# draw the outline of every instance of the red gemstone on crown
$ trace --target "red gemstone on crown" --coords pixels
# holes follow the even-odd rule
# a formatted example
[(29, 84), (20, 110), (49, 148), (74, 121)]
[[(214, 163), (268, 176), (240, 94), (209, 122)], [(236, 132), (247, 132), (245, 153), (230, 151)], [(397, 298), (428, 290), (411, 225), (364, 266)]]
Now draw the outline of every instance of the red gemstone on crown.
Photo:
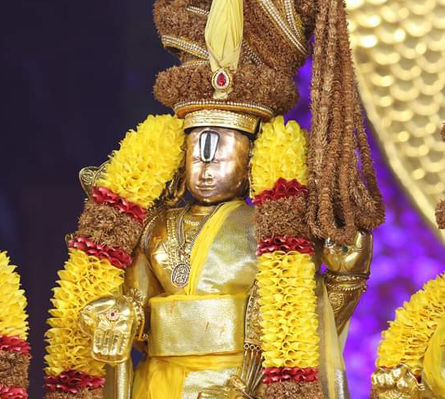
[(224, 88), (227, 84), (228, 79), (224, 72), (219, 72), (216, 78), (217, 87)]

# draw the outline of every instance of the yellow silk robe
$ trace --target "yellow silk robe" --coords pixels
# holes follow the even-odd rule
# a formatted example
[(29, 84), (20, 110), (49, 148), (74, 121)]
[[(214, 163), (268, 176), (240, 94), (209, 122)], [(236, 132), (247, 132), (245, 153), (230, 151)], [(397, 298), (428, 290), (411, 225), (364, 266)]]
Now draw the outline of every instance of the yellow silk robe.
[[(146, 330), (149, 336), (145, 359), (136, 368), (131, 399), (196, 399), (204, 389), (217, 385), (224, 385), (230, 376), (237, 373), (242, 365), (243, 353), (245, 310), (248, 294), (254, 283), (256, 272), (256, 241), (254, 233), (253, 210), (242, 201), (233, 201), (223, 205), (206, 223), (195, 241), (191, 255), (191, 270), (189, 282), (183, 289), (172, 284), (171, 277), (173, 264), (169, 260), (168, 224), (176, 220), (181, 210), (171, 209), (160, 215), (142, 237), (140, 251), (134, 265), (127, 271), (127, 285), (144, 293), (147, 299), (146, 310), (150, 323)], [(344, 377), (343, 363), (333, 314), (322, 279), (318, 278), (318, 287), (321, 345), (321, 355), (320, 376), (327, 399), (349, 398)]]

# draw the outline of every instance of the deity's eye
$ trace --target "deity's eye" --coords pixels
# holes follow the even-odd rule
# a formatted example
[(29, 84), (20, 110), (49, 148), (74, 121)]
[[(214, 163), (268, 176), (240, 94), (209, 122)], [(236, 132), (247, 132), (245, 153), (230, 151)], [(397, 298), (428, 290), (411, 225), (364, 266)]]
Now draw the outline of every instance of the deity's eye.
[(201, 160), (204, 162), (211, 162), (214, 158), (217, 150), (219, 139), (220, 138), (218, 133), (214, 131), (210, 130), (205, 130), (207, 131), (202, 132), (199, 139), (200, 145), (200, 150)]

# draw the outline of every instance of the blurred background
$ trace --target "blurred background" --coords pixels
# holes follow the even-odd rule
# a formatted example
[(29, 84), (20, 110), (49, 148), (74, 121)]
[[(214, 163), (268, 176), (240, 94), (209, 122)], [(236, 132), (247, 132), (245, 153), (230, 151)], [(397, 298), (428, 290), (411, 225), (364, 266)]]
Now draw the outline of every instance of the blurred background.
[[(67, 256), (64, 235), (74, 231), (85, 198), (76, 176), (82, 167), (101, 164), (118, 144), (128, 129), (134, 127), (148, 115), (169, 112), (153, 99), (152, 87), (156, 73), (175, 63), (175, 59), (163, 50), (156, 35), (151, 15), (152, 1), (139, 0), (117, 1), (16, 0), (3, 4), (1, 28), (0, 187), (0, 248), (8, 251), (14, 264), (18, 264), (29, 302), (32, 354), (30, 397), (42, 398), (45, 319), (50, 305), (51, 290)], [(431, 50), (422, 40), (437, 41), (445, 15), (444, 1), (427, 1), (421, 10), (412, 1), (350, 0), (354, 50), (364, 103), (371, 118), (369, 131), (379, 180), (387, 206), (387, 223), (375, 231), (375, 250), (369, 289), (359, 306), (351, 324), (346, 353), (347, 368), (352, 398), (367, 399), (380, 333), (394, 316), (394, 311), (428, 280), (444, 270), (445, 249), (439, 236), (425, 220), (431, 217), (432, 206), (442, 194), (445, 186), (432, 178), (443, 172), (441, 155), (433, 154), (440, 146), (438, 129), (445, 104), (440, 86), (445, 70), (435, 72), (430, 66), (439, 62), (434, 56), (443, 52), (439, 44)], [(290, 116), (310, 128), (308, 91), (311, 71), (309, 62), (297, 77), (302, 99)], [(418, 17), (428, 12), (436, 15), (422, 31), (416, 30)], [(416, 78), (420, 79), (417, 106), (410, 97)], [(396, 73), (394, 65), (406, 65), (405, 73)], [(404, 45), (406, 58), (390, 58), (391, 53), (402, 54)], [(428, 96), (429, 91), (439, 84), (439, 91)], [(430, 156), (433, 167), (421, 163)], [(408, 171), (408, 177), (400, 177), (400, 170)], [(410, 153), (403, 144), (414, 148)]]

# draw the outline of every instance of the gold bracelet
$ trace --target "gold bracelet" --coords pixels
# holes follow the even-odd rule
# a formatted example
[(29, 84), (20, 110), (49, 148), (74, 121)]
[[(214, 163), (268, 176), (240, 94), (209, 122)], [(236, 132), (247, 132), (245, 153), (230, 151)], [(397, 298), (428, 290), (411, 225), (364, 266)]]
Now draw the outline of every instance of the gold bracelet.
[(328, 270), (324, 275), (326, 286), (330, 288), (334, 289), (338, 291), (348, 292), (360, 290), (365, 292), (367, 288), (366, 280), (367, 281), (369, 277), (369, 273), (355, 274), (339, 274)]
[(136, 335), (136, 339), (139, 341), (146, 341), (149, 335), (144, 334), (145, 324), (145, 313), (143, 307), (143, 303), (144, 297), (142, 293), (138, 290), (133, 288), (128, 291), (127, 295), (124, 295), (124, 297), (132, 306), (134, 310), (136, 315), (137, 327), (138, 332)]

